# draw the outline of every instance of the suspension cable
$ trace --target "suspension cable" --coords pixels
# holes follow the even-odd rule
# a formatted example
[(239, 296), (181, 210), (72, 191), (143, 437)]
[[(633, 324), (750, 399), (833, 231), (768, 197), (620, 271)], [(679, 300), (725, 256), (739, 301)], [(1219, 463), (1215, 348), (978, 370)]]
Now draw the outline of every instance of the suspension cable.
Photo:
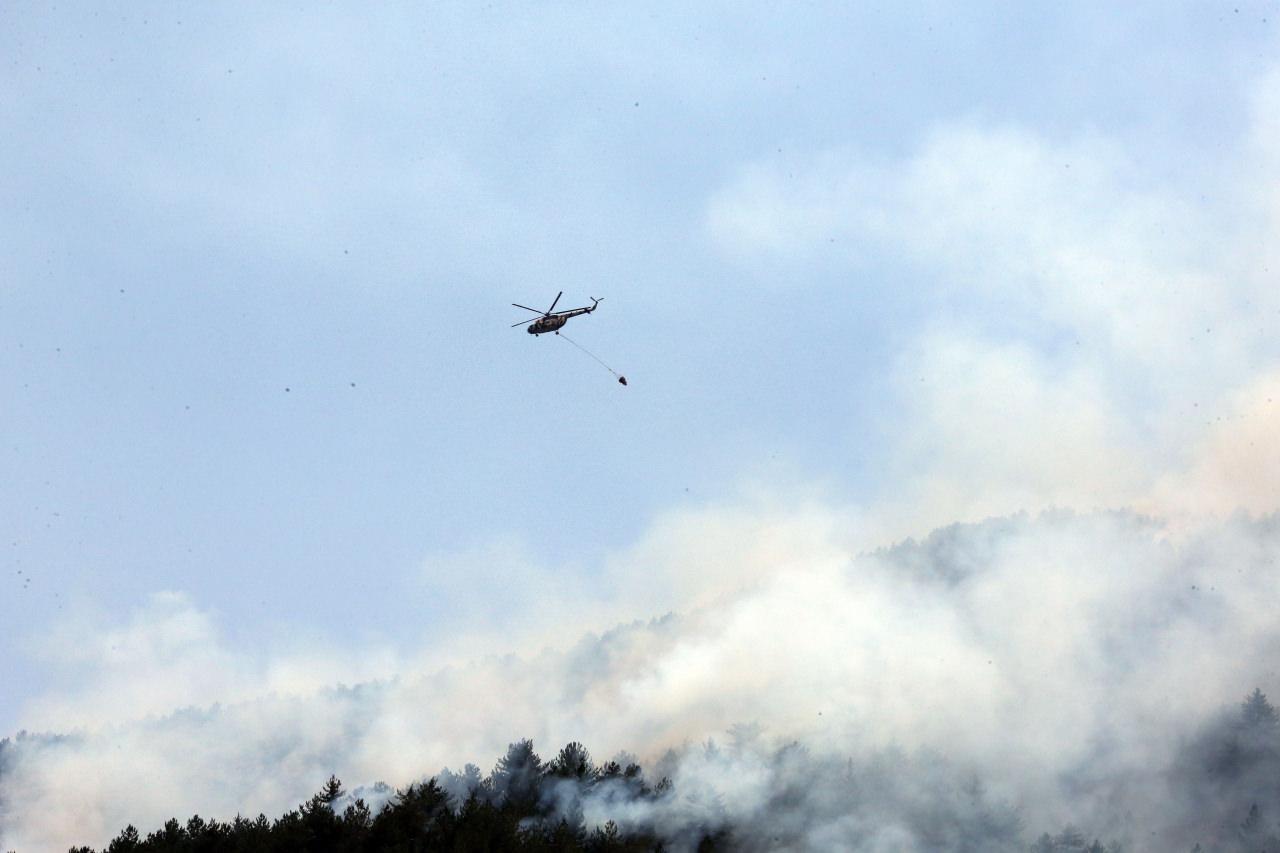
[(561, 332), (556, 335), (563, 339), (589, 356), (597, 362), (616, 377), (619, 383), (625, 386), (628, 384), (626, 378), (612, 368), (596, 355)]

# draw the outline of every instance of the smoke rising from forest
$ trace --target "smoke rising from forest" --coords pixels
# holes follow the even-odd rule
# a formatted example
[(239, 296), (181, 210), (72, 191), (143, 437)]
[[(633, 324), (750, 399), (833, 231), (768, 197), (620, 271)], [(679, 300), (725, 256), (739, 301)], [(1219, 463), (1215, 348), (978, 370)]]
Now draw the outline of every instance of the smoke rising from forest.
[[(525, 736), (547, 749), (577, 739), (605, 756), (625, 749), (671, 780), (678, 797), (658, 803), (584, 802), (585, 817), (651, 825), (791, 826), (791, 842), (822, 850), (839, 839), (851, 849), (926, 849), (918, 815), (962, 808), (965, 785), (981, 784), (983, 807), (1014, 815), (1031, 832), (1070, 826), (1144, 850), (1204, 839), (1197, 818), (1214, 804), (1172, 796), (1170, 774), (1193, 739), (1255, 686), (1274, 689), (1280, 641), (1274, 571), (1280, 552), (1280, 519), (1238, 517), (1175, 540), (1156, 521), (1127, 513), (1059, 513), (944, 527), (923, 540), (841, 561), (795, 565), (697, 609), (584, 637), (565, 650), (546, 649), (298, 696), (266, 696), (56, 736), (23, 736), (7, 743), (2, 755), (4, 843), (20, 849), (103, 842), (129, 822), (144, 828), (185, 812), (217, 817), (278, 812), (299, 802), (332, 772), (354, 785), (385, 781), (393, 786), (502, 753), (508, 743)], [(846, 785), (871, 793), (850, 801)]]

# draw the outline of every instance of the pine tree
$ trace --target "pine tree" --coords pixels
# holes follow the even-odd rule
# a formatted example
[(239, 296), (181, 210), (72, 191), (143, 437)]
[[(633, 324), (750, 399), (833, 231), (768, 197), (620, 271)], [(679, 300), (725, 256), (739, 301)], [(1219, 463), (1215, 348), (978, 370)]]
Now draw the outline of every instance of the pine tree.
[(509, 745), (507, 754), (499, 760), (490, 778), (496, 796), (505, 804), (509, 804), (523, 814), (531, 814), (538, 802), (540, 793), (540, 783), (543, 772), (543, 763), (534, 750), (532, 741), (525, 739)]
[(373, 817), (369, 808), (363, 799), (356, 799), (354, 803), (347, 806), (342, 815), (342, 823), (349, 828), (357, 830), (366, 830), (371, 826)]
[(130, 823), (125, 828), (109, 845), (106, 849), (106, 853), (129, 853), (138, 849), (142, 843), (137, 829)]
[(595, 779), (598, 772), (591, 760), (590, 755), (585, 746), (575, 740), (560, 750), (557, 756), (546, 768), (546, 774), (553, 777), (577, 779), (582, 782), (589, 782)]
[(1277, 712), (1258, 687), (1242, 704), (1241, 709), (1242, 721), (1247, 727), (1269, 730), (1275, 729), (1277, 724)]
[(345, 793), (342, 788), (341, 782), (332, 774), (317, 795), (324, 804), (330, 806)]

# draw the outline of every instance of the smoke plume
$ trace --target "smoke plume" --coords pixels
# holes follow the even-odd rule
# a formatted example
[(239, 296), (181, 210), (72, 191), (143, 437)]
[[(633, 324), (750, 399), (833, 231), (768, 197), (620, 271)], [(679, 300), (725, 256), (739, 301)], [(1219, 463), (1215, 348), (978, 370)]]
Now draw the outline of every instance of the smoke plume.
[[(399, 785), (498, 754), (522, 736), (546, 746), (580, 740), (604, 755), (628, 749), (672, 781), (673, 798), (631, 802), (604, 791), (580, 803), (587, 821), (649, 826), (677, 840), (688, 827), (725, 828), (744, 838), (783, 837), (800, 849), (938, 849), (1000, 849), (960, 844), (981, 825), (1013, 844), (1018, 826), (1055, 832), (1068, 825), (1142, 849), (1172, 849), (1204, 839), (1206, 813), (1229, 813), (1248, 795), (1178, 786), (1179, 775), (1200, 779), (1186, 746), (1253, 687), (1273, 688), (1280, 643), (1274, 570), (1280, 551), (1280, 519), (1239, 517), (1175, 538), (1156, 520), (1126, 513), (1054, 513), (951, 526), (882, 551), (785, 567), (737, 592), (689, 611), (585, 636), (569, 647), (487, 659), (302, 695), (272, 695), (55, 736), (19, 735), (0, 752), (5, 843), (19, 850), (104, 842), (127, 823), (149, 827), (182, 812), (218, 817), (277, 812), (301, 802), (332, 772), (351, 782)], [(1274, 778), (1247, 783), (1264, 792)]]

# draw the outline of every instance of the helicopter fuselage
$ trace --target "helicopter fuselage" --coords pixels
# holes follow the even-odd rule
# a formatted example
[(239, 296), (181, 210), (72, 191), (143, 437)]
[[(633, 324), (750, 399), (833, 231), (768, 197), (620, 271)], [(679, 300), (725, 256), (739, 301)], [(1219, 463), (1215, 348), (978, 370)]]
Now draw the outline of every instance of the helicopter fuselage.
[(563, 315), (541, 317), (528, 326), (527, 332), (534, 335), (539, 335), (544, 333), (556, 331), (562, 327), (567, 323), (568, 317)]
[[(580, 308), (565, 310), (557, 312), (553, 310), (564, 292), (560, 292), (553, 302), (551, 308), (536, 319), (527, 325), (527, 333), (534, 335), (539, 335), (549, 332), (555, 332), (566, 324), (568, 319), (573, 317), (592, 313), (596, 308), (600, 300), (592, 297), (592, 305)], [(513, 306), (536, 313), (540, 313), (535, 309), (516, 303), (512, 303)], [(513, 327), (523, 324), (517, 322)]]
[(549, 332), (554, 332), (563, 327), (569, 318), (592, 313), (595, 309), (595, 304), (593, 306), (569, 310), (546, 315), (536, 320), (527, 327), (527, 333), (538, 335)]

